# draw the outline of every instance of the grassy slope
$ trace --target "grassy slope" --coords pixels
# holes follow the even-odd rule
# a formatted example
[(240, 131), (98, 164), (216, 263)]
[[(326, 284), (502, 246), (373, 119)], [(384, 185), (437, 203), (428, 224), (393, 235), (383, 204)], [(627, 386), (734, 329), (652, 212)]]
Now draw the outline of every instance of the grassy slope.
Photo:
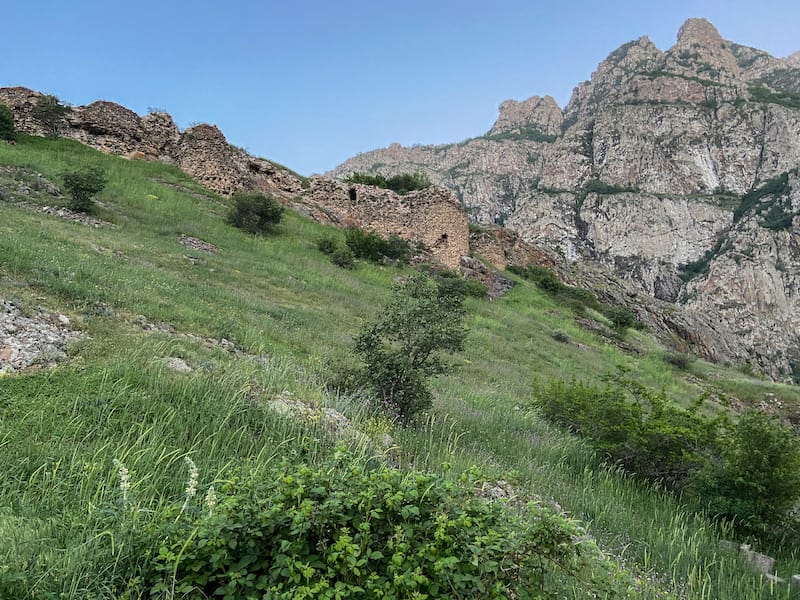
[[(131, 469), (135, 495), (152, 498), (179, 496), (183, 477), (182, 456), (193, 456), (206, 482), (222, 475), (232, 463), (262, 465), (287, 454), (310, 460), (328, 447), (319, 431), (280, 418), (254, 399), (288, 392), (309, 402), (344, 405), (365, 429), (386, 427), (324, 392), (319, 382), (331, 361), (346, 353), (352, 335), (386, 298), (396, 269), (362, 264), (354, 272), (336, 269), (315, 248), (315, 239), (329, 230), (295, 214), (287, 214), (278, 234), (264, 239), (246, 236), (223, 223), (224, 203), (172, 167), (106, 156), (73, 142), (26, 138), (16, 146), (0, 145), (0, 164), (30, 167), (55, 181), (62, 170), (90, 163), (107, 169), (111, 183), (103, 193), (100, 215), (114, 222), (116, 227), (93, 228), (0, 203), (0, 296), (34, 309), (39, 304), (66, 314), (93, 338), (74, 345), (69, 362), (54, 370), (0, 379), (0, 539), (11, 541), (0, 547), (0, 564), (23, 564), (49, 581), (59, 580), (67, 595), (79, 596), (90, 575), (74, 576), (91, 545), (80, 525), (100, 497), (113, 492), (115, 472), (111, 460), (118, 457)], [(527, 402), (532, 381), (554, 377), (595, 379), (623, 365), (646, 384), (665, 389), (678, 401), (693, 396), (699, 388), (661, 362), (659, 347), (643, 333), (628, 334), (643, 353), (634, 357), (575, 325), (572, 314), (533, 287), (522, 283), (496, 302), (469, 301), (471, 336), (456, 373), (436, 383), (436, 412), (418, 429), (393, 432), (401, 448), (400, 463), (436, 470), (447, 461), (455, 473), (475, 463), (494, 478), (514, 471), (518, 486), (556, 502), (587, 523), (602, 545), (658, 580), (657, 587), (693, 598), (771, 598), (770, 590), (733, 559), (714, 554), (719, 534), (702, 519), (688, 515), (676, 502), (604, 468), (580, 442), (540, 422)], [(233, 340), (255, 358), (237, 358), (194, 341), (140, 330), (129, 319), (138, 314), (174, 325), (177, 331)], [(696, 373), (737, 389), (774, 392), (796, 402), (796, 391), (699, 364)], [(177, 244), (180, 234), (193, 235), (220, 246), (220, 253), (208, 256)], [(175, 374), (162, 365), (168, 356), (182, 356), (200, 368), (190, 376)], [(800, 571), (800, 563), (791, 558), (778, 565), (782, 576)], [(103, 301), (115, 310), (116, 317), (97, 316), (92, 306)], [(569, 335), (568, 345), (552, 338), (556, 330)], [(202, 258), (195, 266), (184, 257), (189, 254)]]

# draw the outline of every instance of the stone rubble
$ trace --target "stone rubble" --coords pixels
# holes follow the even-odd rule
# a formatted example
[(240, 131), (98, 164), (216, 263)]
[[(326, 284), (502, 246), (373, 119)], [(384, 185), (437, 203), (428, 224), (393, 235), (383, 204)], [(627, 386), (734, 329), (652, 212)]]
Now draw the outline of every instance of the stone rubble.
[(0, 302), (0, 375), (10, 374), (30, 368), (50, 368), (67, 358), (66, 348), (71, 342), (87, 337), (83, 333), (69, 328), (70, 322), (69, 318), (63, 314), (53, 313), (40, 308), (31, 316), (26, 315), (17, 305), (7, 300)]
[(211, 254), (219, 253), (219, 248), (215, 245), (195, 237), (185, 235), (180, 237), (179, 243), (184, 246), (195, 250), (199, 250)]

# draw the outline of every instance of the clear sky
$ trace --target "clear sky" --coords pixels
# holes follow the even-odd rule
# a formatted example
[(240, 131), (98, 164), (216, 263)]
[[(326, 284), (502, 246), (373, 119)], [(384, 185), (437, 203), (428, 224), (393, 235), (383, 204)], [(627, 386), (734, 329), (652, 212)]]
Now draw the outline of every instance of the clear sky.
[(784, 56), (800, 49), (800, 1), (736, 0), (589, 1), (457, 0), (289, 0), (277, 1), (233, 0), (4, 0), (0, 8), (4, 31), (0, 37), (0, 86), (20, 85), (53, 94), (72, 104), (85, 104), (98, 99), (116, 101), (144, 115), (151, 106), (169, 111), (182, 129), (197, 121), (218, 124), (230, 142), (306, 174), (326, 171), (356, 153), (398, 142), (403, 144), (456, 142), (489, 130), (501, 100), (551, 94), (563, 107), (576, 83), (588, 79), (598, 62), (625, 42), (647, 34), (662, 51), (673, 44), (680, 25), (689, 17), (707, 17), (725, 38)]

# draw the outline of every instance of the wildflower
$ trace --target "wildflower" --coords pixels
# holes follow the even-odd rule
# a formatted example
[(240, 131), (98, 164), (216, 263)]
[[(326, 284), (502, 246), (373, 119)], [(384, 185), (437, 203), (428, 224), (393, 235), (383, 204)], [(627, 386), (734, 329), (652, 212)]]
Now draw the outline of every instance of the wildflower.
[(204, 503), (208, 510), (210, 516), (213, 512), (213, 510), (217, 503), (217, 496), (213, 485), (208, 489), (204, 499)]
[(189, 478), (185, 490), (186, 498), (182, 510), (186, 509), (191, 499), (196, 495), (197, 491), (198, 478), (199, 474), (196, 465), (188, 456), (183, 459), (187, 466)]
[(119, 488), (122, 494), (123, 504), (127, 504), (127, 496), (131, 488), (129, 471), (119, 459), (113, 459), (113, 463), (118, 469)]

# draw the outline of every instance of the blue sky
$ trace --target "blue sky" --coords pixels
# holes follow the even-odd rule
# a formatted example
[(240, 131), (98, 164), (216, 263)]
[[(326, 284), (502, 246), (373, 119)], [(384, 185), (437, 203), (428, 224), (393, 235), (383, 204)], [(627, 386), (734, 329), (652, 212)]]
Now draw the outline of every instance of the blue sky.
[(216, 123), (232, 143), (306, 174), (326, 171), (356, 153), (398, 142), (403, 144), (455, 142), (489, 130), (501, 100), (551, 94), (563, 107), (577, 83), (588, 78), (598, 63), (621, 44), (647, 34), (661, 50), (671, 46), (681, 24), (689, 17), (704, 16), (713, 22), (725, 38), (784, 56), (800, 49), (800, 1), (693, 0), (574, 2), (412, 0), (408, 1), (298, 0), (280, 2), (181, 0), (99, 1), (77, 0), (6, 0), (2, 6), (3, 34), (0, 38), (0, 86), (21, 85), (56, 95), (74, 105), (102, 99), (118, 102), (144, 115), (150, 106), (168, 110), (182, 129), (195, 122)]

